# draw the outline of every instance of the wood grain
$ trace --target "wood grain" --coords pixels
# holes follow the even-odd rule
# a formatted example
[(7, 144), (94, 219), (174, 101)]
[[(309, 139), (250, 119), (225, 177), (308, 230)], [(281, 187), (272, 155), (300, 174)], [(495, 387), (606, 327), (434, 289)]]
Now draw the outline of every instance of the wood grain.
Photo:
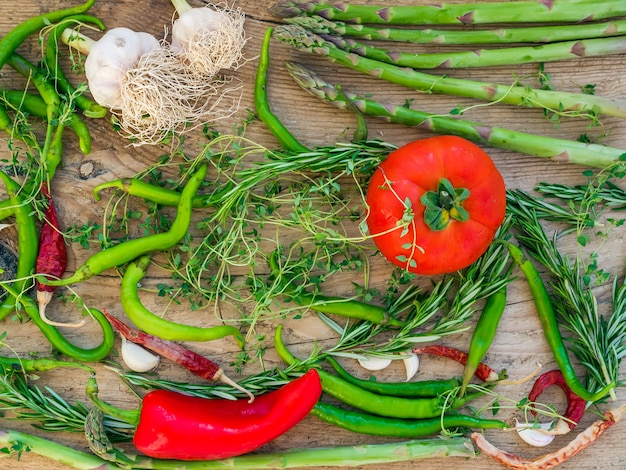
[[(306, 145), (328, 145), (343, 139), (354, 130), (354, 118), (348, 113), (339, 112), (302, 92), (289, 77), (283, 64), (287, 60), (302, 61), (327, 79), (360, 93), (369, 93), (382, 101), (396, 103), (414, 100), (413, 106), (434, 113), (446, 113), (458, 105), (476, 105), (473, 101), (419, 93), (377, 81), (331, 64), (320, 58), (301, 54), (274, 40), (272, 44), (268, 91), (273, 110)], [(91, 192), (96, 185), (116, 178), (132, 176), (154, 162), (169, 149), (165, 146), (132, 147), (112, 129), (107, 119), (88, 122), (94, 140), (92, 154), (83, 157), (72, 138), (67, 139), (63, 166), (54, 182), (53, 191), (57, 194), (60, 220), (66, 226), (102, 219), (106, 201), (95, 201)], [(517, 280), (512, 286), (506, 311), (495, 341), (486, 358), (496, 369), (506, 368), (512, 378), (521, 378), (532, 372), (540, 362), (546, 371), (555, 366), (541, 331), (529, 293), (523, 281)], [(582, 120), (563, 121), (558, 127), (533, 110), (495, 105), (474, 107), (465, 114), (467, 118), (530, 132), (574, 139), (582, 133), (606, 133), (606, 144), (626, 149), (626, 127), (620, 119), (604, 118), (604, 129), (588, 129)], [(575, 60), (547, 65), (554, 87), (577, 92), (583, 84), (594, 83), (598, 94), (619, 99), (626, 94), (624, 75), (626, 58), (619, 56)], [(581, 167), (550, 162), (497, 149), (488, 149), (510, 187), (530, 190), (540, 181), (574, 184), (584, 182)], [(97, 0), (91, 13), (103, 19), (109, 28), (123, 26), (146, 31), (163, 38), (174, 11), (168, 0), (121, 1)], [(249, 40), (246, 46), (248, 61), (236, 74), (246, 86), (240, 113), (223, 125), (225, 130), (245, 117), (248, 109), (253, 109), (253, 82), (261, 40), (266, 28), (278, 23), (267, 10), (272, 1), (242, 0), (235, 3), (247, 13), (246, 28)], [(310, 416), (288, 433), (263, 448), (263, 452), (293, 448), (356, 444), (390, 441), (355, 434), (329, 426)], [(623, 443), (624, 424), (610, 430), (593, 446), (561, 467), (565, 470), (625, 468), (626, 448)], [(107, 272), (76, 287), (76, 291), (90, 303), (123, 317), (124, 313), (119, 303), (119, 276), (113, 272)], [(57, 0), (23, 0), (18, 3), (7, 0), (0, 0), (0, 34), (4, 34), (19, 22), (39, 13), (66, 6), (68, 2)], [(313, 315), (300, 320), (287, 322), (288, 341), (296, 353), (304, 355), (313, 348), (314, 341), (332, 342), (327, 331)], [(20, 354), (38, 350), (43, 356), (49, 352), (49, 346), (33, 324), (5, 320), (0, 329), (7, 332), (7, 342)], [(531, 85), (537, 66), (526, 65), (522, 67), (503, 67), (466, 71), (449, 71), (450, 75), (507, 83), (522, 76)], [(388, 470), (404, 470), (422, 468), (492, 469), (499, 467), (486, 456), (467, 460), (434, 459), (388, 465)], [(84, 400), (84, 374), (63, 372), (48, 372), (41, 380), (69, 399)], [(99, 367), (99, 380), (102, 398), (129, 409), (138, 406), (137, 400), (113, 374)], [(599, 260), (602, 267), (613, 273), (623, 273), (625, 257), (623, 227), (613, 231), (603, 247)], [(398, 145), (428, 135), (424, 132), (370, 120), (370, 136), (382, 138)], [(48, 435), (23, 422), (1, 419), (0, 426), (31, 432), (83, 450), (88, 449), (82, 435), (63, 433)], [(7, 470), (51, 469), (62, 470), (70, 467), (25, 453), (20, 459), (4, 459), (0, 465)], [(231, 341), (221, 340), (207, 345), (192, 344), (188, 346), (210, 356), (222, 364), (231, 364), (237, 352)], [(523, 445), (513, 433), (489, 431), (487, 437), (502, 448), (526, 456), (538, 455), (543, 452)], [(460, 368), (446, 361), (424, 357), (419, 377), (446, 376), (460, 373)], [(247, 137), (269, 147), (277, 143), (261, 123), (254, 122), (246, 130)], [(97, 340), (97, 328), (89, 324), (80, 331), (68, 331), (66, 336), (78, 344), (87, 345)], [(372, 285), (383, 285), (390, 269), (380, 258), (376, 258), (372, 271)], [(530, 383), (501, 388), (514, 406), (529, 391)], [(171, 311), (172, 319), (211, 325), (212, 317), (193, 316), (181, 309)], [(70, 251), (70, 271), (87, 258), (89, 251), (73, 245)], [(161, 376), (171, 378), (189, 378), (175, 367), (164, 363), (159, 370)], [(2, 72), (3, 87), (23, 86), (19, 78), (4, 68)], [(28, 41), (19, 50), (25, 55), (36, 59), (38, 51), (36, 41)], [(61, 318), (69, 317), (71, 312), (56, 300), (51, 313)], [(602, 306), (610, 302), (610, 289), (604, 286), (595, 290)], [(345, 282), (331, 286), (337, 293), (349, 293), (352, 287), (347, 276)], [(263, 358), (267, 367), (280, 363), (270, 347)], [(155, 272), (145, 279), (146, 285), (156, 285), (164, 274)], [(462, 347), (467, 344), (469, 336), (468, 332), (449, 341)], [(564, 444), (572, 437), (567, 435), (556, 440), (549, 450)], [(389, 378), (400, 378), (402, 370), (396, 367), (387, 372)], [(146, 297), (147, 306), (157, 308), (159, 300)], [(9, 158), (5, 144), (0, 146), (0, 159)], [(427, 3), (423, 1), (396, 0), (394, 4)], [(620, 388), (618, 405), (626, 401), (626, 393)], [(503, 418), (512, 419), (516, 411), (503, 411)], [(197, 149), (202, 141), (191, 141), (186, 146)], [(258, 364), (252, 364), (247, 372), (254, 372)], [(585, 424), (594, 418), (589, 413)]]

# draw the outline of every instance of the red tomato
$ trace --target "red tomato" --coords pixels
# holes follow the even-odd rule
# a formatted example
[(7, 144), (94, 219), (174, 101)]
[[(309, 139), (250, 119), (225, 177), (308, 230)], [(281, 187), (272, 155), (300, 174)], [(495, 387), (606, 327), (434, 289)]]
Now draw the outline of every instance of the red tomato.
[(505, 216), (506, 198), (504, 181), (492, 160), (481, 148), (462, 138), (454, 136), (437, 136), (407, 144), (393, 152), (381, 163), (371, 179), (366, 199), (369, 209), (367, 225), (379, 250), (391, 262), (412, 272), (431, 275), (453, 272), (468, 266), (478, 259), (487, 249)]

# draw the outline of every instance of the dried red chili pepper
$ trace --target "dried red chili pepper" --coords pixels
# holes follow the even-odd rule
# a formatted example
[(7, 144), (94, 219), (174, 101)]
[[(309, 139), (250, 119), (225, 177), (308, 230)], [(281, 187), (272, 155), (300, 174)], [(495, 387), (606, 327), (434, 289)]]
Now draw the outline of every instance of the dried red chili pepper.
[[(415, 348), (411, 351), (415, 354), (429, 354), (447, 358), (454, 360), (464, 366), (467, 364), (468, 354), (465, 352), (453, 347), (441, 345), (429, 345)], [(479, 380), (486, 382), (492, 382), (500, 379), (500, 375), (493, 369), (485, 363), (479, 363), (479, 364), (474, 374)]]
[(107, 312), (103, 309), (103, 313), (115, 329), (128, 340), (144, 347), (182, 366), (197, 376), (214, 381), (221, 381), (247, 394), (250, 398), (251, 403), (255, 398), (251, 393), (240, 386), (226, 375), (221, 367), (214, 362), (205, 357), (194, 352), (176, 343), (153, 336), (137, 329), (131, 328), (123, 322)]
[[(40, 191), (47, 201), (47, 207), (45, 211), (40, 234), (39, 251), (36, 263), (36, 273), (41, 274), (48, 275), (53, 279), (61, 278), (65, 272), (67, 264), (67, 250), (62, 232), (59, 227), (55, 203), (50, 193), (47, 182), (43, 181)], [(83, 325), (84, 321), (74, 324), (61, 323), (55, 322), (47, 318), (45, 311), (47, 306), (51, 301), (56, 287), (44, 284), (36, 281), (36, 294), (39, 307), (40, 318), (47, 323), (58, 326), (73, 327), (79, 327)]]
[(288, 431), (308, 415), (321, 396), (322, 391), (320, 378), (316, 370), (312, 369), (302, 376), (273, 391), (261, 395), (251, 404), (247, 400), (209, 399), (189, 396), (166, 390), (156, 390), (148, 393), (143, 399), (141, 410), (131, 412), (114, 408), (98, 399), (95, 379), (91, 377), (86, 392), (94, 404), (104, 412), (120, 418), (136, 426), (133, 442), (138, 451), (155, 458), (185, 460), (212, 460), (233, 457), (253, 451)]
[[(528, 396), (528, 401), (535, 402), (540, 395), (551, 385), (555, 385), (563, 391), (566, 397), (567, 403), (567, 407), (563, 416), (570, 429), (573, 429), (578, 423), (584, 414), (586, 409), (586, 401), (574, 393), (572, 391), (566, 383), (561, 371), (557, 369), (546, 372), (539, 376), (536, 380)], [(531, 408), (531, 413), (536, 417), (536, 410)]]

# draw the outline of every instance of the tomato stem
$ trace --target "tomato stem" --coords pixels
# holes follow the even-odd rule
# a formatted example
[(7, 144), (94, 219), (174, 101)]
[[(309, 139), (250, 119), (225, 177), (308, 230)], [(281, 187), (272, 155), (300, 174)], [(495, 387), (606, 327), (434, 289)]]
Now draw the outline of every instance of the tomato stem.
[(444, 230), (452, 219), (462, 222), (469, 220), (469, 214), (462, 204), (470, 195), (470, 191), (466, 188), (455, 188), (447, 178), (440, 178), (436, 191), (429, 191), (422, 195), (420, 202), (425, 206), (424, 219), (429, 228), (434, 231)]

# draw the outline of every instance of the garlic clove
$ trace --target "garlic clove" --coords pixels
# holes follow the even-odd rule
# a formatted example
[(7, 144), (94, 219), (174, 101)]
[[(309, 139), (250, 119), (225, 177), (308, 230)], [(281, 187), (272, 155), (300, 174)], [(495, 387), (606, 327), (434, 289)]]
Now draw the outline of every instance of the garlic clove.
[(124, 337), (122, 337), (121, 355), (124, 362), (128, 368), (136, 372), (147, 372), (157, 367), (160, 361), (160, 356), (153, 354), (142, 347), (128, 340)]
[(541, 423), (537, 425), (529, 425), (517, 422), (515, 427), (520, 438), (530, 445), (537, 447), (544, 447), (550, 444), (556, 438), (556, 434), (550, 431), (552, 427), (553, 423)]
[(366, 356), (366, 357), (358, 359), (359, 364), (364, 368), (368, 370), (373, 371), (383, 370), (391, 364), (391, 359), (384, 358), (376, 356)]
[(403, 361), (406, 371), (406, 382), (410, 381), (416, 374), (419, 368), (419, 357), (415, 354), (411, 353), (411, 354), (403, 359)]

